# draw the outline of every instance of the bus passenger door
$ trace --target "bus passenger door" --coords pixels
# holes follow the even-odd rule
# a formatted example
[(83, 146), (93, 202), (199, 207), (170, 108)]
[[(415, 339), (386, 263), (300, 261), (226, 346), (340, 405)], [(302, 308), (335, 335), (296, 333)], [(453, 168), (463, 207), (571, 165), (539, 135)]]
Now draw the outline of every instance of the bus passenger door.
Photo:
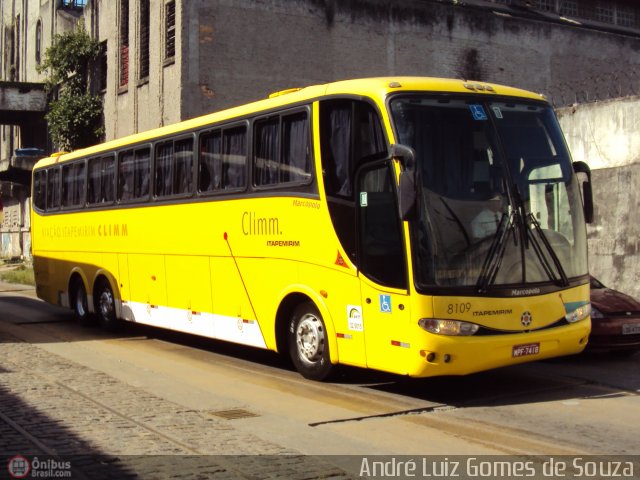
[(395, 190), (395, 182), (390, 162), (384, 161), (368, 165), (360, 170), (357, 178), (358, 226), (358, 262), (361, 287), (362, 305), (362, 327), (364, 332), (368, 367), (401, 373), (409, 354), (410, 340), (408, 336), (408, 323), (410, 316), (407, 288), (407, 273), (404, 243)]

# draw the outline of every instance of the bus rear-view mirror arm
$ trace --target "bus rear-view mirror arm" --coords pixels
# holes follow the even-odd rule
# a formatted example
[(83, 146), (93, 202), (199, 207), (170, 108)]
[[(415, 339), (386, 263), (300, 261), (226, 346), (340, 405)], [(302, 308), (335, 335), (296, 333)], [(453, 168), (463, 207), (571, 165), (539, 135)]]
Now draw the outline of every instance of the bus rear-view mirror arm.
[(415, 157), (415, 151), (410, 147), (400, 144), (393, 144), (390, 148), (390, 157), (399, 161), (402, 167), (399, 180), (398, 193), (398, 197), (399, 211), (401, 219), (407, 221), (415, 219), (417, 214), (417, 187)]
[(591, 181), (591, 171), (589, 166), (584, 161), (577, 161), (573, 162), (574, 173), (584, 173), (586, 176), (586, 180), (582, 181), (579, 177), (578, 179), (581, 185), (584, 214), (586, 223), (592, 223), (594, 215), (594, 208)]

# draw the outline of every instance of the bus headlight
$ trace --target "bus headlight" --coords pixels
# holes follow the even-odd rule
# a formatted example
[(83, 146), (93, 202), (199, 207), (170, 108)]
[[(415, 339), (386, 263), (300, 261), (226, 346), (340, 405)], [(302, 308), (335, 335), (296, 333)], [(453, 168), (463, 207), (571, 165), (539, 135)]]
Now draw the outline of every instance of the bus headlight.
[(421, 328), (431, 333), (443, 335), (458, 336), (468, 336), (473, 335), (478, 331), (479, 326), (475, 324), (463, 321), (428, 318), (422, 318), (418, 323)]
[(565, 319), (570, 323), (575, 323), (588, 317), (592, 311), (590, 302), (583, 305), (570, 312), (565, 315)]

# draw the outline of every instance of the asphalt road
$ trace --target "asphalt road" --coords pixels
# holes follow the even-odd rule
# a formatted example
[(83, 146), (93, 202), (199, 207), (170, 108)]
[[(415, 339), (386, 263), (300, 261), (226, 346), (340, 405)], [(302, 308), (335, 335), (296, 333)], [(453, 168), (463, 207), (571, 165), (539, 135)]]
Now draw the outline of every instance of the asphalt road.
[[(627, 358), (604, 355), (584, 355), (505, 368), (464, 377), (409, 379), (372, 371), (346, 368), (332, 384), (306, 381), (275, 353), (134, 325), (116, 334), (76, 324), (70, 312), (37, 301), (32, 291), (0, 284), (0, 395), (0, 402), (20, 402), (49, 420), (65, 426), (80, 451), (88, 446), (102, 454), (190, 454), (224, 455), (233, 454), (292, 455), (512, 455), (524, 457), (531, 455), (639, 455), (640, 422), (640, 354)], [(0, 419), (45, 453), (76, 453), (73, 446), (57, 446), (52, 434), (23, 425), (21, 417), (13, 418), (11, 409), (2, 407)], [(148, 447), (138, 441), (123, 441), (121, 427), (110, 429), (117, 422), (130, 422), (149, 443)], [(65, 413), (71, 398), (82, 399), (77, 416)], [(217, 432), (218, 443), (208, 438), (213, 424)], [(338, 457), (331, 464), (341, 464)]]

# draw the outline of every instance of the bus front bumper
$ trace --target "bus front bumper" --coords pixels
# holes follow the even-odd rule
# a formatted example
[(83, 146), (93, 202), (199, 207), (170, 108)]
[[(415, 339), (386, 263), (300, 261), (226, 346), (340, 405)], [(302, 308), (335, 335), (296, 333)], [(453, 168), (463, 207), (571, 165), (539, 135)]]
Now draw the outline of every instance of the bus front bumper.
[(480, 336), (446, 336), (427, 333), (428, 339), (413, 351), (412, 368), (407, 374), (414, 377), (426, 377), (440, 375), (464, 375), (510, 365), (580, 353), (586, 347), (591, 325), (590, 320), (586, 319), (573, 324), (541, 331)]

